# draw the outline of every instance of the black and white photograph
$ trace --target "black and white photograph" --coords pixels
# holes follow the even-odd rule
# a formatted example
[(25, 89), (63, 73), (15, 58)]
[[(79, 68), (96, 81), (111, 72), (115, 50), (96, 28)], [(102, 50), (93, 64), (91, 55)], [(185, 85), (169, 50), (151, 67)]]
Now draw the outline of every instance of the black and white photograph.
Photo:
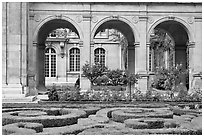
[(127, 1), (74, 1), (1, 1), (1, 28), (2, 32), (1, 61), (1, 66), (2, 125), (2, 135), (173, 135), (202, 135), (202, 1)]

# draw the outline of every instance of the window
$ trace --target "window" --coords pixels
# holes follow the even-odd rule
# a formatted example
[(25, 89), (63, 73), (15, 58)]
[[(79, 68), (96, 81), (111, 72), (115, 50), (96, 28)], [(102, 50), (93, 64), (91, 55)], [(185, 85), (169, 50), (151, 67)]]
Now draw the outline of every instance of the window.
[(52, 48), (47, 48), (45, 51), (45, 77), (56, 77), (56, 53), (54, 49)]
[(74, 48), (70, 49), (70, 71), (80, 71), (80, 50), (77, 48)]
[(97, 48), (96, 50), (95, 48), (94, 55), (94, 60), (95, 64), (97, 63), (101, 63), (100, 64), (105, 66), (105, 50), (102, 48)]
[(155, 32), (155, 33), (152, 39), (149, 53), (149, 71), (155, 71), (157, 67), (162, 67), (167, 69), (175, 64), (175, 51), (174, 46), (175, 46), (173, 38), (164, 30), (160, 29), (156, 29)]

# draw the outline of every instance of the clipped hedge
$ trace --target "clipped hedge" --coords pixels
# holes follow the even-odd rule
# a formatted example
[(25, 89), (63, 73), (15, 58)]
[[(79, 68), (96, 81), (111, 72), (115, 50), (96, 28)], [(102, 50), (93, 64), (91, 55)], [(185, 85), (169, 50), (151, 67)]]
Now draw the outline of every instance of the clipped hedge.
[(175, 128), (168, 128), (164, 129), (166, 128), (158, 129), (139, 129), (125, 128), (121, 128), (120, 130), (112, 128), (103, 128), (99, 130), (98, 128), (91, 128), (93, 129), (89, 129), (82, 131), (84, 132), (82, 132), (77, 135), (147, 135), (162, 134), (160, 135), (168, 134), (185, 135), (193, 135), (198, 133), (193, 131), (187, 129)]
[(163, 128), (164, 126), (164, 119), (158, 118), (144, 118), (140, 119), (128, 119), (124, 121), (124, 122), (127, 128), (128, 127), (136, 129), (145, 129), (143, 128), (152, 129)]
[(164, 128), (176, 128), (180, 126), (174, 119), (165, 119), (164, 124)]
[(126, 127), (132, 128), (135, 129), (144, 129), (148, 128), (148, 124), (143, 122), (140, 122), (136, 119), (128, 119), (124, 121)]
[[(130, 119), (145, 118), (145, 117), (154, 118), (173, 118), (173, 112), (167, 109), (158, 109), (160, 108), (154, 109), (148, 109), (142, 108), (132, 109), (128, 108), (130, 109), (125, 109), (117, 110), (112, 112), (112, 120), (114, 121), (123, 123), (125, 120)], [(141, 109), (142, 111), (142, 112), (140, 111)]]
[(86, 108), (82, 108), (82, 110), (84, 110), (86, 112), (87, 116), (95, 114), (97, 114), (95, 113), (101, 109), (100, 107), (88, 107)]
[[(77, 119), (80, 118), (86, 117), (86, 112), (82, 110), (75, 109), (71, 109), (63, 108), (64, 109), (59, 108), (55, 109), (51, 108), (52, 109), (28, 109), (28, 111), (35, 110), (32, 112), (36, 112), (36, 110), (44, 112), (45, 112), (49, 115), (43, 115), (30, 117), (26, 117), (18, 116), (18, 113), (22, 113), (22, 111), (7, 112), (2, 114), (2, 125), (4, 125), (19, 122), (27, 122), (42, 123), (44, 127), (56, 127), (69, 125), (77, 123)], [(27, 109), (21, 109), (24, 111)], [(57, 112), (60, 115), (56, 115)]]
[(2, 134), (5, 135), (15, 134), (16, 135), (28, 135), (38, 133), (43, 131), (43, 125), (39, 123), (31, 123), (27, 122), (23, 123), (25, 122), (21, 122), (19, 123), (15, 123), (6, 125), (2, 127)]

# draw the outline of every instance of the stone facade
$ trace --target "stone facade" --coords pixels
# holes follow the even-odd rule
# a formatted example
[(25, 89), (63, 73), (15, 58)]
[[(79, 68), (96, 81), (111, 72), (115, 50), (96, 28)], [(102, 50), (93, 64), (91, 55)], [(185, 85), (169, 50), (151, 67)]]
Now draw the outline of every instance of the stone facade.
[[(44, 72), (44, 57), (45, 41), (49, 33), (53, 30), (65, 27), (69, 28), (76, 32), (79, 38), (76, 42), (79, 46), (80, 51), (80, 66), (82, 67), (87, 61), (93, 64), (93, 49), (98, 45), (95, 36), (98, 32), (104, 29), (109, 28), (117, 29), (125, 35), (128, 41), (128, 61), (130, 62), (128, 68), (132, 73), (139, 73), (142, 77), (139, 81), (138, 88), (143, 91), (148, 90), (149, 79), (151, 79), (151, 72), (149, 68), (149, 54), (150, 36), (155, 28), (161, 28), (169, 32), (175, 40), (176, 48), (176, 63), (186, 63), (189, 67), (189, 88), (193, 87), (194, 81), (200, 78), (199, 73), (202, 72), (202, 28), (202, 3), (126, 3), (119, 2), (117, 3), (99, 3), (87, 2), (59, 3), (55, 2), (43, 3), (5, 2), (2, 5), (3, 9), (2, 16), (2, 74), (3, 94), (16, 94), (35, 95), (38, 93), (40, 85), (44, 85), (45, 81)], [(81, 89), (87, 89), (89, 84), (87, 80), (83, 77), (81, 77)], [(183, 54), (187, 52), (188, 50), (188, 54)], [(182, 60), (185, 56), (186, 59)]]

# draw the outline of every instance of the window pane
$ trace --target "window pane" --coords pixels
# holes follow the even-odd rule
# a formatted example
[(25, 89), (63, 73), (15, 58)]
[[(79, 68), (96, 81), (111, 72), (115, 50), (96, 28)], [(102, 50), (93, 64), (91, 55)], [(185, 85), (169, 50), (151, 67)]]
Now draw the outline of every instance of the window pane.
[(80, 69), (80, 50), (77, 48), (73, 48), (71, 49), (70, 50), (70, 71), (79, 71)]
[(102, 48), (97, 48), (96, 50), (95, 48), (94, 55), (94, 59), (95, 63), (100, 63), (100, 64), (105, 66), (105, 50)]
[[(45, 77), (56, 77), (56, 53), (54, 49), (52, 48), (48, 48), (47, 50), (46, 48), (45, 57)], [(50, 74), (51, 72), (51, 76)], [(52, 64), (49, 64), (50, 63)]]

